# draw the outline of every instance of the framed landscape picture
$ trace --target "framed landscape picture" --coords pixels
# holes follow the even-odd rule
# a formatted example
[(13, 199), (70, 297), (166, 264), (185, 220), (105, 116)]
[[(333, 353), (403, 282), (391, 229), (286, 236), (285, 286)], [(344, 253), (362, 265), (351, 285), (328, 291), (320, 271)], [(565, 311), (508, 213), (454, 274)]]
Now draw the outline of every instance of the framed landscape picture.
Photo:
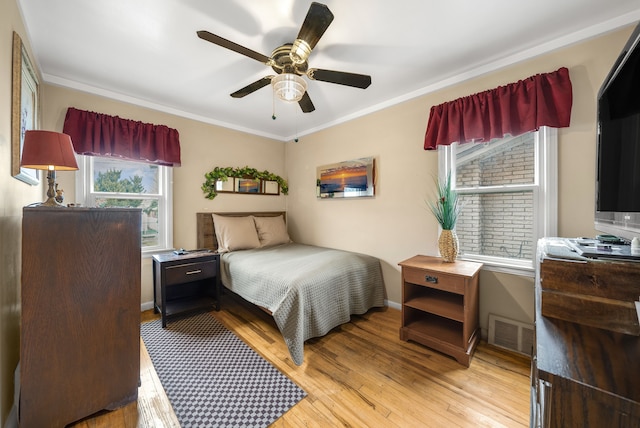
[(236, 186), (235, 191), (238, 193), (244, 193), (257, 194), (261, 192), (260, 181), (259, 179), (247, 178), (236, 178), (235, 180)]
[(39, 185), (39, 174), (37, 170), (21, 168), (20, 163), (25, 132), (29, 130), (38, 129), (39, 111), (39, 85), (38, 78), (21, 40), (18, 34), (14, 31), (13, 40), (12, 86), (12, 176), (31, 185)]
[(322, 199), (327, 198), (370, 197), (375, 195), (375, 185), (374, 181), (375, 165), (375, 161), (373, 157), (367, 157), (318, 167), (317, 170), (317, 197)]

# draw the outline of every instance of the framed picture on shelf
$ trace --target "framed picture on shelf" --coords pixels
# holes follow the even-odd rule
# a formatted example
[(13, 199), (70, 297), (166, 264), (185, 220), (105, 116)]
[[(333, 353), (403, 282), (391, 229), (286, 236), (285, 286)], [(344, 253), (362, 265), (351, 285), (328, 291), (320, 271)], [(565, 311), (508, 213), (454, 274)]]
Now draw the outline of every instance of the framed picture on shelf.
[(244, 178), (235, 178), (236, 187), (235, 191), (239, 193), (247, 193), (256, 194), (261, 192), (260, 179)]
[(317, 197), (321, 199), (329, 198), (372, 197), (375, 193), (375, 185), (374, 181), (375, 171), (375, 160), (372, 156), (358, 159), (317, 167)]
[(36, 185), (40, 183), (38, 170), (22, 168), (20, 163), (25, 131), (38, 129), (39, 121), (39, 82), (37, 76), (19, 35), (14, 31), (13, 36), (12, 81), (12, 137), (12, 176), (31, 185)]
[(229, 177), (226, 181), (220, 180), (216, 181), (216, 192), (234, 192), (235, 188), (235, 180), (233, 177)]
[(277, 195), (281, 192), (280, 191), (279, 183), (276, 181), (263, 180), (262, 182), (263, 188), (263, 192), (264, 194), (273, 195)]

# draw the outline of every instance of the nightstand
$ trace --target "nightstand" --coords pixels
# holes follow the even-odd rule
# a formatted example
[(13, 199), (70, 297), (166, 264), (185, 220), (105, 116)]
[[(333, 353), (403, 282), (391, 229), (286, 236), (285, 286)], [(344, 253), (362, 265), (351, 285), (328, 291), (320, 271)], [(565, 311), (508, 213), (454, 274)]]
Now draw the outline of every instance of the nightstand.
[(162, 327), (166, 327), (168, 319), (174, 316), (214, 309), (220, 310), (221, 289), (220, 272), (220, 257), (217, 253), (202, 251), (197, 251), (182, 255), (171, 253), (153, 254), (154, 308), (155, 313), (161, 312)]
[(400, 332), (400, 340), (412, 340), (451, 356), (460, 363), (468, 367), (480, 336), (479, 321), (478, 278), (482, 264), (458, 260), (452, 263), (444, 262), (442, 258), (418, 255), (399, 263), (402, 268), (402, 322)]

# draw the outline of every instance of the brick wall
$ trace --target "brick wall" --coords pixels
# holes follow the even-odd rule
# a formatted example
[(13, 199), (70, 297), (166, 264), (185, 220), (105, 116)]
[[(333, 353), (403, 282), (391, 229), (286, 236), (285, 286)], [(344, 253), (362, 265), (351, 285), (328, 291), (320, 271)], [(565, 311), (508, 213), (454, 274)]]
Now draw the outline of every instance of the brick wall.
[[(508, 193), (485, 193), (461, 195), (462, 214), (457, 223), (456, 230), (460, 243), (460, 252), (523, 259), (533, 259), (533, 192), (510, 192)], [(533, 132), (505, 141), (485, 144), (482, 148), (470, 150), (471, 154), (466, 154), (460, 149), (457, 166), (457, 187), (487, 186), (509, 184), (529, 184), (535, 181)]]

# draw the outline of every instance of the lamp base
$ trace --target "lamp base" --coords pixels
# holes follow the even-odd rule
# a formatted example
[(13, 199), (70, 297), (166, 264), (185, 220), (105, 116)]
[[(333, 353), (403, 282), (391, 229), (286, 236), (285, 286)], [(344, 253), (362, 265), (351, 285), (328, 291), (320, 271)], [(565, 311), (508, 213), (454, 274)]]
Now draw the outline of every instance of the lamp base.
[(50, 207), (65, 207), (65, 205), (59, 202), (54, 198), (49, 197), (47, 200), (37, 205), (37, 206)]
[(48, 182), (48, 188), (47, 193), (48, 199), (36, 206), (51, 207), (65, 207), (61, 201), (63, 199), (62, 192), (57, 189), (58, 185), (55, 182), (56, 174), (55, 170), (48, 170), (47, 178)]

